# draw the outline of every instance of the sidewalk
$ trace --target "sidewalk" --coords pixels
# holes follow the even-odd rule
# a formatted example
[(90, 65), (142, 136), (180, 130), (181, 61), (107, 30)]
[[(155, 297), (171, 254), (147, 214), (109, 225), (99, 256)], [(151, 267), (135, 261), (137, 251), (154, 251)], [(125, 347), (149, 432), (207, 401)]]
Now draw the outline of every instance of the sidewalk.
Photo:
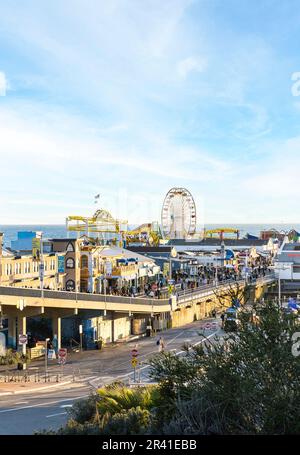
[(0, 397), (3, 396), (20, 394), (37, 392), (45, 390), (64, 386), (72, 382), (72, 378), (64, 378), (63, 382), (37, 382), (39, 383), (31, 382), (0, 382)]

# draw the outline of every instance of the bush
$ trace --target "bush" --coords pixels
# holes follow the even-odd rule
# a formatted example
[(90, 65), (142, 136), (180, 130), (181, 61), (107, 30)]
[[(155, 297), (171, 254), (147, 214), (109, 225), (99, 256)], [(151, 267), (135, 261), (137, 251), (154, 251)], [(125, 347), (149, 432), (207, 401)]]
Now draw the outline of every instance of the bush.
[(69, 411), (70, 418), (71, 420), (80, 424), (83, 424), (87, 422), (92, 422), (95, 418), (96, 413), (97, 409), (97, 404), (99, 401), (99, 397), (96, 393), (89, 396), (88, 398), (75, 402), (71, 409)]
[(129, 409), (128, 412), (124, 410), (119, 413), (114, 414), (108, 421), (105, 426), (103, 430), (103, 434), (111, 435), (133, 435), (146, 434), (149, 428), (151, 421), (151, 415), (149, 411), (138, 406), (138, 407)]
[(8, 349), (5, 356), (0, 356), (0, 365), (12, 365), (16, 364), (20, 362), (27, 362), (27, 364), (30, 360), (29, 356), (28, 355), (24, 356), (24, 355), (18, 352), (11, 349)]

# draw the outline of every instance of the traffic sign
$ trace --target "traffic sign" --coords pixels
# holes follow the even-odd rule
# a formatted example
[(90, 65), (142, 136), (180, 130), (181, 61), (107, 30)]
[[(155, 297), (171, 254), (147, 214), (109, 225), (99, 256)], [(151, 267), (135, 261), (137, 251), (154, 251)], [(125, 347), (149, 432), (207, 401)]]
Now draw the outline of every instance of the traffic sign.
[(131, 352), (132, 357), (134, 358), (138, 356), (138, 352), (137, 349), (133, 349)]
[(67, 355), (67, 349), (65, 348), (60, 348), (58, 351), (58, 364), (63, 365), (66, 363)]
[(133, 357), (135, 358), (132, 358), (131, 363), (134, 369), (136, 367), (138, 362), (137, 358)]
[(65, 348), (60, 348), (58, 351), (58, 357), (66, 358), (67, 356), (67, 349)]
[(19, 345), (22, 345), (27, 344), (28, 340), (28, 338), (26, 334), (20, 334), (19, 337)]
[(58, 357), (58, 364), (63, 365), (66, 363), (66, 357)]

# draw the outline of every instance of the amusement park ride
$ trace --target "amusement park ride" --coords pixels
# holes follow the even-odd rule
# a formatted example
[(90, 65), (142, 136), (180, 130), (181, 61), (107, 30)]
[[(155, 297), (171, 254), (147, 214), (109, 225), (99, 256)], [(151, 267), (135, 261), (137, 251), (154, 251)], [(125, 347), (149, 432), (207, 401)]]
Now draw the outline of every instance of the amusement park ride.
[(97, 233), (99, 238), (105, 240), (110, 234), (110, 239), (113, 244), (119, 244), (120, 248), (131, 243), (139, 243), (153, 245), (158, 245), (161, 238), (160, 230), (156, 223), (145, 223), (132, 230), (128, 230), (128, 221), (113, 218), (109, 212), (103, 209), (101, 209), (96, 211), (92, 217), (87, 217), (74, 215), (66, 217), (66, 225), (67, 231), (74, 231), (80, 233), (85, 233), (88, 238), (91, 233)]
[(204, 238), (217, 238), (221, 240), (221, 241), (224, 240), (224, 234), (234, 234), (236, 237), (236, 239), (239, 239), (239, 234), (240, 234), (239, 230), (238, 230), (234, 228), (217, 228), (219, 229), (204, 230)]
[[(108, 240), (113, 244), (121, 247), (125, 247), (131, 244), (138, 244), (154, 246), (164, 244), (170, 239), (200, 239), (200, 233), (197, 233), (196, 218), (196, 206), (192, 195), (186, 188), (172, 188), (168, 192), (164, 200), (161, 213), (161, 229), (158, 222), (145, 223), (131, 230), (128, 230), (128, 221), (114, 218), (107, 210), (101, 209), (97, 210), (92, 217), (73, 215), (66, 218), (66, 230), (84, 234), (88, 237), (92, 234), (97, 234), (98, 239), (103, 241)], [(232, 228), (218, 228), (220, 229), (204, 230), (204, 238), (217, 238), (224, 239), (224, 234), (235, 234), (237, 239), (239, 238), (239, 230)]]

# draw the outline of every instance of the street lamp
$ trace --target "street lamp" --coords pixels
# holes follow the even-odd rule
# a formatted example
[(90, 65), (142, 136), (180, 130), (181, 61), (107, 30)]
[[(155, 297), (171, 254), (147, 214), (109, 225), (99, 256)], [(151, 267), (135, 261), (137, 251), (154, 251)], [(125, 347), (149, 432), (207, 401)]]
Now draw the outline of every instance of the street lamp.
[(40, 264), (39, 269), (40, 267), (39, 273), (40, 277), (40, 281), (41, 297), (43, 301), (44, 299), (44, 268), (43, 249), (43, 233), (41, 233), (40, 244), (41, 245), (40, 250)]
[(81, 323), (79, 326), (80, 342), (80, 350), (82, 353), (82, 346), (83, 344), (82, 342), (83, 328)]
[(45, 380), (46, 382), (47, 374), (47, 367), (48, 351), (48, 343), (50, 340), (50, 338), (46, 338), (45, 341)]

